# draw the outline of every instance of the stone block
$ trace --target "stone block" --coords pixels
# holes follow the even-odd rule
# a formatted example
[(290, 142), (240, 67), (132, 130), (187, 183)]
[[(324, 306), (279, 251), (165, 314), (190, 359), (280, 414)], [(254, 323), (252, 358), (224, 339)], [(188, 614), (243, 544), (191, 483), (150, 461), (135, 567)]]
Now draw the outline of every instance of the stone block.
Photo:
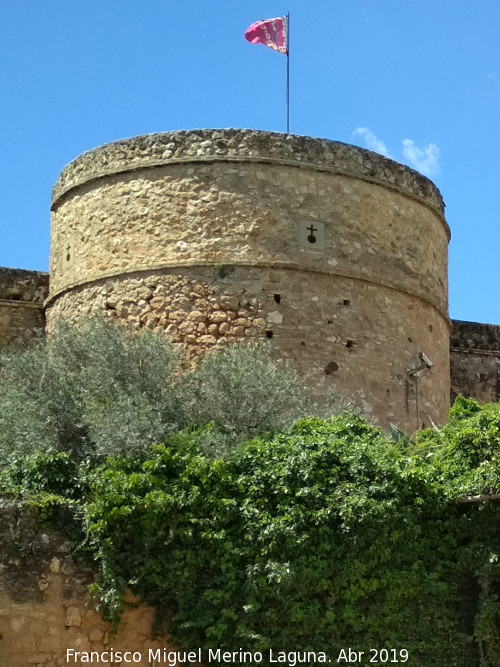
[(66, 627), (80, 627), (82, 621), (80, 612), (77, 607), (68, 607), (66, 611)]

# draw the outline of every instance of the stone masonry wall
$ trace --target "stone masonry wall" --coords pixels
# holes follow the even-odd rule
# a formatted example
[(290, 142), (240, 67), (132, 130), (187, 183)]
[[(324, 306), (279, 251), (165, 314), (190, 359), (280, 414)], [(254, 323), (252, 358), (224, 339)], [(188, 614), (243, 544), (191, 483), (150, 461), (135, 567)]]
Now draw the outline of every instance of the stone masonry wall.
[(38, 331), (43, 331), (45, 323), (43, 308), (43, 304), (48, 295), (49, 276), (45, 273), (5, 268), (0, 267), (0, 349), (19, 339), (26, 339), (31, 337)]
[[(342, 144), (298, 137), (285, 141), (282, 135), (254, 132), (209, 132), (156, 135), (157, 141), (149, 146), (152, 155), (138, 162), (133, 158), (144, 137), (117, 143), (92, 152), (94, 170), (83, 174), (71, 189), (67, 189), (68, 173), (78, 169), (86, 153), (66, 168), (54, 190), (51, 245), (51, 299), (73, 285), (121, 273), (183, 265), (217, 264), (282, 265), (374, 280), (423, 296), (447, 314), (447, 246), (449, 231), (442, 214), (442, 202), (436, 188), (427, 179), (406, 168), (373, 153)], [(163, 158), (173, 140), (180, 139), (197, 157)], [(96, 178), (96, 169), (103, 157), (110, 161), (107, 175)], [(307, 243), (307, 225), (318, 227), (316, 244)], [(332, 152), (314, 165), (306, 161), (315, 159), (318, 147)], [(118, 156), (108, 155), (113, 147), (124, 145)], [(153, 159), (164, 164), (148, 167)], [(290, 145), (295, 148), (291, 164)], [(218, 146), (218, 154), (213, 156), (213, 146)]]
[[(185, 343), (188, 358), (195, 359), (211, 349), (260, 337), (274, 344), (276, 356), (292, 362), (319, 394), (328, 390), (340, 394), (340, 399), (362, 407), (367, 415), (377, 417), (384, 426), (393, 421), (412, 430), (416, 430), (416, 409), (415, 380), (410, 379), (406, 372), (418, 364), (418, 352), (424, 349), (435, 365), (420, 381), (420, 416), (422, 423), (429, 424), (443, 417), (436, 407), (444, 404), (447, 411), (449, 367), (440, 350), (448, 345), (448, 325), (435, 308), (420, 300), (411, 301), (397, 291), (346, 279), (333, 281), (327, 276), (281, 269), (269, 269), (200, 267), (181, 274), (178, 270), (128, 275), (83, 286), (61, 296), (54, 304), (51, 322), (62, 316), (72, 322), (101, 313), (120, 321), (132, 330), (147, 327), (166, 332), (177, 343)], [(371, 305), (370, 318), (366, 317), (366, 303)], [(414, 325), (415, 319), (423, 325), (417, 329)]]
[(500, 326), (460, 321), (453, 321), (450, 351), (451, 373), (451, 401), (459, 394), (468, 397), (472, 397), (481, 402), (500, 401)]
[(104, 314), (133, 331), (144, 327), (165, 333), (176, 343), (185, 345), (185, 358), (194, 360), (213, 347), (219, 349), (227, 344), (247, 342), (252, 338), (263, 336), (268, 324), (263, 317), (262, 282), (250, 283), (251, 277), (241, 283), (240, 288), (227, 290), (222, 277), (226, 270), (232, 275), (234, 269), (215, 268), (193, 270), (186, 275), (175, 273), (171, 270), (125, 275), (116, 280), (106, 279), (89, 284), (62, 295), (53, 305), (50, 323), (55, 323), (59, 317), (76, 324), (82, 318)]
[[(100, 309), (132, 326), (160, 328), (189, 346), (191, 358), (200, 356), (208, 348), (251, 338), (270, 337), (277, 356), (288, 358), (304, 374), (331, 384), (385, 425), (391, 421), (412, 432), (416, 427), (415, 405), (418, 388), (423, 423), (446, 420), (449, 391), (449, 358), (447, 304), (447, 247), (449, 235), (439, 191), (424, 177), (379, 155), (350, 146), (322, 140), (259, 132), (209, 130), (140, 137), (106, 146), (79, 157), (64, 170), (54, 190), (51, 247), (51, 287), (47, 310), (49, 329), (60, 314), (74, 321)], [(434, 368), (418, 381), (407, 375), (419, 362), (420, 351), (432, 359)]]
[[(43, 528), (29, 510), (0, 497), (0, 630), (0, 666), (5, 667), (58, 667), (71, 664), (88, 664), (88, 660), (67, 661), (66, 649), (83, 652), (125, 651), (140, 652), (143, 659), (132, 664), (151, 667), (148, 651), (167, 648), (164, 642), (151, 639), (153, 610), (138, 605), (130, 596), (125, 614), (116, 634), (111, 632), (111, 626), (95, 611), (95, 601), (89, 596), (88, 586), (94, 579), (94, 571), (77, 563), (71, 558), (70, 546), (58, 533)], [(111, 660), (106, 664), (120, 664)]]

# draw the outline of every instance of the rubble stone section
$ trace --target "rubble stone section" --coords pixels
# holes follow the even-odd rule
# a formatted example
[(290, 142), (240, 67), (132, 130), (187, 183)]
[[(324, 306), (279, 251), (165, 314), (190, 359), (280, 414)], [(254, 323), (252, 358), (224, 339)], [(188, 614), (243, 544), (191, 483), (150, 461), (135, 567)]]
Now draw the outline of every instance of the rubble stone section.
[(49, 287), (49, 277), (47, 273), (5, 268), (0, 267), (0, 349), (20, 339), (26, 340), (33, 336), (38, 331), (43, 331), (45, 324), (43, 304), (48, 295)]
[[(61, 317), (73, 322), (102, 313), (134, 330), (146, 327), (165, 332), (177, 343), (185, 345), (187, 360), (194, 361), (211, 349), (221, 349), (227, 344), (247, 342), (256, 338), (269, 339), (280, 358), (288, 360), (306, 377), (312, 389), (319, 393), (328, 391), (339, 395), (340, 402), (361, 406), (367, 415), (378, 418), (385, 427), (391, 422), (405, 425), (412, 431), (416, 429), (416, 385), (406, 372), (419, 364), (418, 353), (424, 349), (435, 365), (420, 381), (420, 417), (425, 424), (437, 420), (436, 405), (448, 405), (448, 359), (440, 352), (448, 346), (448, 324), (434, 307), (421, 300), (410, 301), (400, 292), (349, 279), (337, 280), (333, 290), (330, 278), (321, 274), (283, 269), (229, 268), (200, 267), (181, 274), (171, 269), (169, 273), (153, 272), (102, 280), (65, 293), (55, 301), (51, 321)], [(365, 305), (368, 301), (372, 307), (370, 326), (366, 326)], [(415, 331), (414, 320), (425, 324), (419, 332)]]
[(252, 275), (240, 276), (240, 286), (237, 290), (224, 284), (225, 271), (232, 275), (234, 270), (228, 267), (212, 267), (191, 270), (187, 275), (181, 275), (173, 270), (125, 275), (115, 279), (105, 279), (76, 288), (61, 295), (52, 306), (50, 323), (54, 323), (60, 317), (72, 323), (76, 323), (83, 318), (104, 314), (114, 321), (118, 321), (131, 331), (146, 328), (166, 333), (174, 343), (184, 345), (186, 359), (194, 361), (213, 348), (221, 349), (228, 344), (247, 342), (255, 338), (263, 338), (267, 325), (263, 313), (262, 276), (254, 271)]
[(457, 395), (474, 398), (482, 403), (500, 401), (500, 326), (454, 320), (450, 344), (451, 384), (451, 401), (453, 402)]
[[(255, 338), (271, 338), (277, 357), (287, 357), (305, 375), (333, 386), (384, 425), (392, 421), (410, 432), (416, 429), (417, 392), (424, 424), (446, 420), (449, 397), (449, 366), (447, 268), (448, 228), (439, 191), (428, 179), (405, 167), (370, 151), (325, 140), (243, 130), (205, 130), (139, 137), (110, 144), (79, 157), (64, 169), (53, 191), (50, 296), (46, 306), (49, 329), (61, 314), (74, 321), (103, 310), (133, 328), (144, 326), (161, 329), (189, 347), (189, 355), (195, 359), (211, 348)], [(420, 351), (433, 360), (433, 368), (417, 381), (407, 373), (418, 364)]]
[(165, 649), (165, 642), (151, 638), (153, 622), (153, 610), (144, 606), (137, 606), (136, 600), (129, 596), (123, 619), (115, 635), (111, 630), (111, 624), (103, 621), (96, 609), (96, 601), (90, 597), (87, 586), (95, 580), (95, 572), (75, 563), (71, 556), (71, 546), (56, 532), (41, 528), (36, 518), (26, 508), (5, 500), (0, 500), (0, 524), (2, 528), (0, 539), (0, 665), (7, 667), (59, 667), (70, 664), (82, 664), (89, 661), (66, 661), (66, 650), (102, 653), (112, 648), (116, 651), (139, 651), (143, 657), (142, 661), (133, 663), (145, 667), (152, 664), (148, 659), (148, 650)]

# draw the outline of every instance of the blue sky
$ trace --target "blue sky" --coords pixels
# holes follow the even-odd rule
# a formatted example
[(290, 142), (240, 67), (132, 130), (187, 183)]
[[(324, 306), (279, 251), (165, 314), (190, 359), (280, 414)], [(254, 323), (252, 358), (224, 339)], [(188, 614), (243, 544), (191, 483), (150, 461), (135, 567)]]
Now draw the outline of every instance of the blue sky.
[(243, 39), (244, 30), (255, 20), (291, 13), (291, 132), (353, 143), (382, 152), (429, 175), (443, 192), (453, 237), (450, 246), (450, 316), (456, 318), (500, 324), (498, 285), (500, 162), (499, 112), (500, 108), (500, 3), (496, 0), (308, 0), (238, 2), (234, 0), (184, 0), (3, 0), (0, 19), (0, 266), (44, 270), (48, 268), (50, 191), (64, 165), (83, 152), (101, 144), (138, 134), (203, 127), (244, 127), (276, 131), (285, 131), (285, 57), (261, 46), (252, 46)]

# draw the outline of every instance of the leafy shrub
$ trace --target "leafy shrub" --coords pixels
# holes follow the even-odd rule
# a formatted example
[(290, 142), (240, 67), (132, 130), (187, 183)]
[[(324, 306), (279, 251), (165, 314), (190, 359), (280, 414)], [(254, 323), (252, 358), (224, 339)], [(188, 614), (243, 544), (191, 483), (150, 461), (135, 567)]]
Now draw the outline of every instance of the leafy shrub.
[(59, 359), (52, 359), (44, 342), (40, 340), (25, 352), (14, 348), (2, 353), (0, 357), (0, 385), (3, 389), (0, 393), (0, 453), (3, 460), (12, 452), (23, 452), (27, 453), (39, 448), (45, 450), (77, 447), (84, 449), (86, 442), (86, 434), (82, 424), (80, 408), (81, 398), (79, 387), (75, 385), (73, 375), (62, 366)]
[(54, 450), (43, 451), (39, 450), (30, 455), (14, 457), (10, 464), (2, 469), (0, 479), (0, 492), (14, 492), (26, 495), (49, 494), (78, 498), (83, 494), (78, 482), (81, 470), (76, 460), (68, 454)]
[[(196, 433), (186, 432), (156, 448), (144, 464), (117, 460), (100, 469), (94, 478), (92, 502), (87, 506), (87, 532), (102, 574), (100, 584), (104, 610), (112, 619), (120, 614), (122, 592), (127, 585), (162, 613), (174, 612), (169, 629), (177, 646), (221, 647), (225, 650), (265, 650), (269, 648), (296, 647), (333, 654), (339, 645), (365, 650), (367, 646), (408, 649), (413, 667), (478, 665), (473, 632), (483, 648), (483, 666), (498, 665), (495, 634), (498, 608), (494, 582), (498, 576), (490, 555), (499, 549), (498, 508), (449, 505), (446, 472), (398, 447), (359, 417), (348, 414), (327, 420), (309, 419), (298, 422), (289, 434), (252, 441), (227, 461), (212, 461), (199, 454)], [(461, 585), (465, 577), (478, 577), (483, 592), (481, 600), (473, 600), (472, 621), (464, 617)]]
[(144, 329), (135, 338), (122, 328), (101, 320), (88, 320), (80, 329), (72, 329), (65, 324), (64, 347), (60, 345), (59, 336), (48, 344), (57, 348), (58, 353), (64, 360), (73, 358), (80, 369), (78, 377), (82, 387), (82, 400), (80, 406), (83, 422), (94, 451), (98, 456), (141, 453), (153, 442), (161, 442), (178, 424), (181, 411), (181, 400), (174, 377), (179, 371), (179, 353), (167, 338)]
[[(311, 410), (297, 377), (268, 360), (262, 348), (234, 350), (211, 356), (193, 373), (179, 374), (178, 353), (167, 341), (147, 331), (134, 338), (114, 326), (94, 320), (77, 332), (64, 324), (47, 345), (40, 342), (26, 352), (9, 351), (0, 355), (0, 451), (6, 464), (0, 472), (0, 493), (20, 493), (40, 510), (42, 517), (69, 531), (73, 540), (80, 540), (100, 572), (99, 588), (104, 614), (118, 621), (123, 590), (128, 586), (159, 611), (160, 618), (169, 615), (172, 640), (179, 648), (214, 647), (230, 650), (291, 649), (326, 651), (333, 660), (340, 645), (364, 651), (368, 647), (407, 648), (412, 667), (500, 667), (500, 502), (475, 502), (474, 496), (500, 493), (500, 405), (483, 406), (460, 397), (452, 408), (448, 424), (418, 433), (415, 446), (406, 438), (395, 443), (358, 416), (349, 413), (328, 419), (307, 418), (288, 428), (294, 414)], [(213, 459), (216, 450), (232, 453), (223, 459)]]
[[(213, 427), (204, 432), (203, 439), (205, 449), (214, 455), (226, 453), (232, 449), (234, 442), (249, 439), (260, 433), (277, 433), (290, 427), (298, 417), (321, 411), (319, 406), (313, 404), (297, 373), (281, 364), (270, 362), (269, 348), (263, 344), (252, 344), (247, 346), (230, 346), (222, 354), (215, 352), (209, 353), (202, 364), (192, 372), (184, 375), (182, 381), (184, 423), (202, 426), (210, 423)], [(327, 411), (333, 409), (332, 402), (321, 409)]]
[(0, 457), (6, 461), (11, 453), (30, 453), (37, 449), (73, 452), (77, 457), (117, 455), (143, 455), (153, 442), (162, 442), (175, 430), (191, 424), (202, 427), (212, 421), (212, 428), (204, 431), (204, 445), (207, 451), (228, 453), (240, 442), (258, 433), (275, 432), (292, 424), (294, 420), (314, 409), (298, 375), (271, 360), (268, 348), (259, 345), (232, 347), (221, 353), (211, 353), (195, 371), (181, 373), (179, 351), (163, 336), (145, 329), (134, 337), (120, 327), (99, 319), (91, 319), (75, 329), (62, 321), (53, 337), (46, 342), (40, 340), (28, 350), (11, 349), (0, 354)]
[(123, 329), (96, 319), (87, 321), (78, 329), (61, 322), (53, 338), (46, 342), (40, 341), (27, 351), (12, 349), (0, 355), (0, 453), (4, 456), (12, 452), (30, 453), (38, 448), (73, 452), (79, 456), (132, 452), (141, 450), (155, 439), (162, 439), (175, 424), (176, 404), (172, 377), (178, 363), (178, 354), (169, 342), (145, 330), (135, 339)]
[(423, 430), (417, 436), (417, 453), (428, 462), (433, 464), (434, 469), (440, 471), (440, 479), (446, 481), (447, 492), (450, 498), (454, 499), (469, 495), (491, 493), (493, 489), (500, 490), (500, 404), (491, 404), (481, 407), (475, 400), (459, 397), (450, 411), (450, 419), (446, 426)]
[(75, 540), (79, 536), (100, 572), (99, 589), (103, 612), (116, 622), (120, 617), (122, 593), (127, 585), (170, 620), (168, 630), (175, 646), (255, 650), (295, 648), (325, 651), (334, 660), (341, 645), (364, 651), (367, 646), (408, 649), (412, 667), (499, 667), (500, 503), (463, 503), (459, 491), (471, 494), (499, 491), (499, 486), (486, 487), (482, 469), (489, 468), (487, 480), (493, 480), (500, 438), (496, 436), (499, 406), (476, 407), (464, 401), (454, 407), (449, 424), (420, 433), (416, 446), (390, 440), (358, 416), (347, 413), (327, 420), (303, 419), (286, 433), (257, 438), (236, 450), (231, 458), (214, 460), (201, 453), (206, 429), (171, 432), (164, 445), (155, 445), (147, 455), (112, 458), (90, 471), (87, 462), (77, 464), (72, 454), (53, 452), (22, 457), (0, 474), (0, 492), (24, 492), (59, 528), (65, 520)]
[(78, 462), (71, 454), (54, 450), (43, 451), (39, 450), (29, 455), (11, 455), (9, 464), (0, 468), (0, 495), (20, 495), (37, 513), (40, 518), (59, 529), (77, 546), (83, 542), (83, 509), (88, 490), (87, 478), (90, 469), (89, 462)]

